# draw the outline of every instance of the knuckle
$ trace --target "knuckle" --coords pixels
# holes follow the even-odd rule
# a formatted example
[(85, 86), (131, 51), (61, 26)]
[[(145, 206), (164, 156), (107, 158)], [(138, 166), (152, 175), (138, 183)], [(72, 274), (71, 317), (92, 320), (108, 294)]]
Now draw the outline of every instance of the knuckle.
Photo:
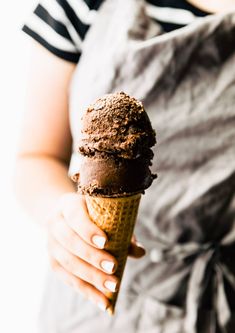
[(73, 288), (79, 292), (83, 294), (84, 294), (84, 281), (76, 277), (72, 277), (74, 278), (70, 281), (73, 283), (71, 283)]
[(100, 250), (89, 245), (86, 245), (85, 249), (85, 253), (86, 259), (91, 265), (95, 267), (100, 268), (100, 263), (103, 259), (104, 255), (103, 256), (103, 251)]
[(99, 279), (99, 272), (96, 272), (98, 271), (94, 268), (92, 268), (88, 270), (87, 273), (87, 281), (91, 284), (95, 286), (99, 285), (98, 281)]
[(82, 291), (84, 287), (84, 282), (80, 279), (75, 277), (73, 280), (73, 287), (78, 290)]
[(71, 201), (72, 193), (66, 193), (64, 194), (60, 197), (58, 202), (59, 206), (63, 208), (66, 207), (67, 203)]
[(107, 277), (106, 274), (100, 271), (98, 273), (94, 274), (93, 279), (93, 284), (99, 289), (104, 289), (104, 283), (106, 279), (107, 281)]
[(48, 237), (47, 242), (47, 250), (49, 254), (52, 254), (53, 251), (52, 250), (53, 247), (52, 242), (52, 238), (50, 237)]
[[(96, 287), (88, 287), (86, 293), (88, 299), (91, 303), (96, 304), (100, 301), (102, 301), (102, 293), (98, 291), (98, 290), (94, 288)], [(104, 297), (105, 299), (105, 296)]]
[[(84, 220), (83, 218), (82, 223), (78, 221), (76, 228), (76, 231), (80, 236), (86, 243), (90, 244), (92, 243), (91, 238), (92, 240), (92, 234), (93, 236), (94, 232), (93, 228), (89, 226), (89, 224), (85, 218)], [(79, 223), (79, 227), (78, 225)]]
[(92, 265), (94, 265), (95, 259), (95, 253), (93, 253), (89, 248), (85, 250), (84, 253), (84, 260), (86, 261)]
[(54, 229), (54, 218), (50, 217), (51, 218), (47, 220), (47, 230), (48, 234), (52, 234)]
[(52, 258), (50, 258), (50, 262), (49, 260), (50, 264), (50, 266), (53, 271), (56, 272), (58, 269), (58, 263), (56, 262), (57, 261)]
[(67, 232), (62, 234), (62, 237), (61, 235), (64, 245), (74, 248), (74, 247), (76, 243), (76, 238), (72, 230), (70, 229), (68, 230), (67, 231)]
[(90, 299), (92, 298), (92, 294), (91, 289), (85, 281), (78, 278), (74, 278), (73, 281), (73, 287), (77, 292), (85, 297), (85, 298)]
[(62, 212), (65, 217), (69, 219), (75, 218), (73, 217), (79, 214), (79, 204), (78, 199), (76, 194), (72, 193), (67, 193), (62, 199)]
[(78, 209), (75, 205), (71, 204), (70, 206), (69, 204), (69, 208), (68, 206), (64, 213), (65, 218), (70, 221), (74, 221), (77, 217), (78, 219)]
[(63, 260), (63, 264), (66, 270), (67, 270), (72, 273), (77, 272), (77, 264), (75, 260), (75, 259), (68, 255), (66, 256), (64, 256)]

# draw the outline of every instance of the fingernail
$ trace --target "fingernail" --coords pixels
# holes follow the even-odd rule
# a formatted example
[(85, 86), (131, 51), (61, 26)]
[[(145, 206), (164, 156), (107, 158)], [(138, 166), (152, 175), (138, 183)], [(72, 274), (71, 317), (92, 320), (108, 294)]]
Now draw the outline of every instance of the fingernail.
[(145, 251), (145, 249), (143, 245), (144, 244), (139, 243), (141, 242), (136, 242), (136, 245), (140, 248), (144, 249)]
[(104, 286), (109, 290), (112, 292), (115, 292), (117, 287), (117, 283), (113, 281), (106, 280), (104, 283)]
[(112, 273), (115, 265), (114, 263), (110, 261), (105, 260), (101, 262), (101, 267), (108, 273)]
[(107, 310), (107, 312), (111, 317), (114, 313), (113, 308), (111, 307), (110, 306)]
[(98, 304), (97, 302), (97, 306), (100, 307), (98, 308), (104, 312), (106, 311), (107, 307), (104, 303), (99, 302)]
[(101, 249), (103, 249), (106, 242), (106, 239), (105, 238), (101, 236), (96, 235), (92, 237), (92, 241), (94, 245)]

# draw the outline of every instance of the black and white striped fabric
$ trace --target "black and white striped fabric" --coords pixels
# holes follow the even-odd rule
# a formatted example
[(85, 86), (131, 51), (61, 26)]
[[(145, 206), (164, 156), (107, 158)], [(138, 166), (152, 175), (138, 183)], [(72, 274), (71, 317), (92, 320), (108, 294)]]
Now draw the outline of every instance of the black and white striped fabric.
[[(82, 43), (89, 28), (93, 22), (100, 6), (105, 0), (41, 0), (32, 14), (23, 27), (23, 31), (25, 32), (41, 44), (54, 54), (61, 58), (72, 62), (77, 63), (82, 51)], [(208, 14), (194, 7), (185, 0), (147, 0), (147, 12), (150, 17), (158, 22), (162, 27), (164, 32), (168, 32), (182, 27), (193, 22), (197, 18)]]

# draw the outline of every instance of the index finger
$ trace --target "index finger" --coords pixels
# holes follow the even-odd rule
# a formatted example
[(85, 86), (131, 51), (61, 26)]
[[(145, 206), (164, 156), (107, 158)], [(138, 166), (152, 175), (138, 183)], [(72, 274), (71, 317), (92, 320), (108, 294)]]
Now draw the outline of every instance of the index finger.
[(85, 200), (84, 196), (76, 194), (74, 194), (70, 199), (65, 201), (63, 212), (62, 212), (66, 223), (87, 243), (98, 248), (103, 249), (108, 240), (106, 235), (104, 231), (103, 231), (90, 219)]

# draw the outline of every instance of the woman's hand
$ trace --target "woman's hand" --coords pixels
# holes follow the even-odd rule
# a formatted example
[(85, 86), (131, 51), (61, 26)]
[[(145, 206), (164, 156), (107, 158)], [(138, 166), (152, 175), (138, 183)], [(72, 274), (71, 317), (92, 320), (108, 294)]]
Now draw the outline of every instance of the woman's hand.
[[(108, 298), (103, 294), (107, 291), (115, 292), (118, 289), (120, 281), (114, 274), (118, 264), (116, 259), (110, 254), (103, 249), (108, 240), (106, 234), (90, 220), (87, 209), (84, 197), (74, 193), (69, 193), (62, 196), (56, 209), (48, 220), (48, 248), (50, 260), (52, 268), (62, 279), (66, 283), (98, 305), (103, 310), (107, 309), (110, 305)], [(130, 248), (130, 255), (137, 258), (141, 257), (145, 252), (143, 248), (135, 244), (135, 239), (133, 238)]]

